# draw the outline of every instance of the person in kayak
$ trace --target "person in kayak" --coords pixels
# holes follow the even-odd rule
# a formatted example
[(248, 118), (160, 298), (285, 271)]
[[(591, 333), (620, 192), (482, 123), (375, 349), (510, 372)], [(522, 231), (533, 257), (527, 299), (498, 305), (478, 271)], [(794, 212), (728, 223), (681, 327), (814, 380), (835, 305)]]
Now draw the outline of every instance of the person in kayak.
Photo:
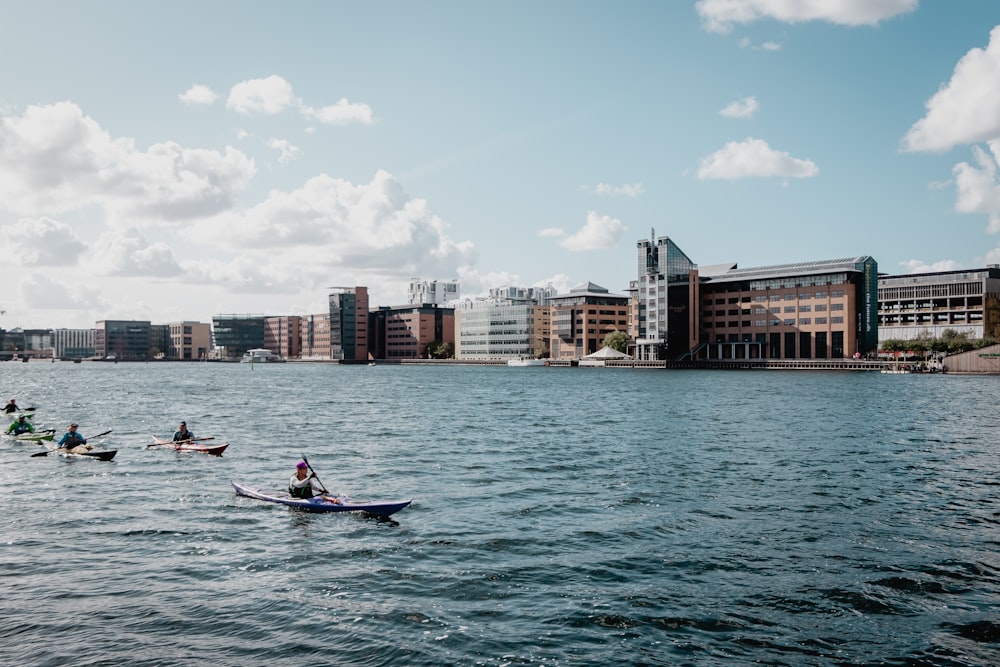
[(185, 421), (181, 421), (178, 429), (173, 436), (173, 441), (176, 442), (192, 440), (195, 438), (194, 434), (188, 430), (187, 426)]
[(85, 451), (91, 449), (87, 444), (87, 439), (77, 432), (78, 423), (70, 423), (68, 430), (62, 437), (58, 443), (58, 448), (72, 452)]
[[(303, 461), (299, 461), (296, 465), (296, 469), (289, 482), (289, 492), (292, 497), (306, 499), (314, 497), (316, 495), (320, 495), (326, 498), (327, 490), (316, 476), (315, 472), (311, 472), (308, 465)], [(334, 498), (328, 498), (335, 501)]]
[(11, 399), (8, 403), (5, 408), (5, 412), (8, 414), (19, 411), (20, 409), (16, 404), (15, 399)]
[(8, 434), (19, 435), (26, 433), (33, 433), (34, 429), (31, 423), (26, 418), (24, 415), (20, 415), (16, 421), (11, 424), (7, 431)]

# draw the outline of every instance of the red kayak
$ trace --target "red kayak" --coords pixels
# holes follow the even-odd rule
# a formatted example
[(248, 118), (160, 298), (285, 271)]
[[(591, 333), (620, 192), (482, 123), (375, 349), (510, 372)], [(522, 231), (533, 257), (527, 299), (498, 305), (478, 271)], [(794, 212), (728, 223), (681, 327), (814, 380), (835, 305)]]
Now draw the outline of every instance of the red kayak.
[(160, 438), (153, 436), (153, 444), (147, 446), (147, 448), (158, 447), (162, 447), (179, 451), (199, 452), (217, 456), (221, 456), (228, 446), (228, 443), (216, 444), (208, 444), (203, 441), (215, 440), (212, 438), (198, 438), (191, 440), (175, 442), (171, 440)]

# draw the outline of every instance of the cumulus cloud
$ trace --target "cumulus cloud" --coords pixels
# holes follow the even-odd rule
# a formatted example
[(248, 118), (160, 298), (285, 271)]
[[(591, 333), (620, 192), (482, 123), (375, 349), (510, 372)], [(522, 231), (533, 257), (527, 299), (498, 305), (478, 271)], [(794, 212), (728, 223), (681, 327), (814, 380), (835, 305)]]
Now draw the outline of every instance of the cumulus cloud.
[(746, 24), (765, 19), (771, 19), (786, 23), (795, 23), (811, 21), (823, 21), (846, 26), (876, 25), (882, 21), (915, 10), (919, 0), (800, 0), (792, 2), (788, 0), (697, 0), (696, 10), (701, 18), (703, 27), (708, 31), (724, 34), (729, 33), (735, 24)]
[(325, 124), (334, 125), (344, 125), (352, 123), (372, 124), (374, 120), (372, 109), (367, 104), (361, 103), (352, 103), (345, 99), (341, 99), (337, 104), (319, 108), (303, 106), (301, 112), (306, 118), (313, 119)]
[(179, 275), (182, 271), (172, 249), (163, 242), (149, 243), (138, 230), (133, 228), (120, 232), (108, 232), (101, 236), (94, 245), (93, 256), (93, 264), (101, 274), (116, 276), (144, 276), (165, 278)]
[(903, 139), (902, 145), (903, 151), (946, 151), (957, 145), (1000, 139), (1000, 75), (1000, 25), (992, 29), (986, 49), (974, 48), (964, 55), (956, 65), (949, 81), (925, 103), (927, 111), (924, 117), (912, 126)]
[(282, 165), (286, 165), (299, 157), (302, 153), (301, 149), (286, 140), (273, 138), (267, 141), (267, 147), (277, 150), (279, 154), (278, 162)]
[(196, 84), (178, 96), (183, 103), (189, 105), (212, 105), (217, 100), (218, 96), (212, 89), (207, 86), (200, 84)]
[(559, 246), (571, 251), (581, 251), (601, 249), (611, 247), (619, 241), (625, 230), (623, 223), (615, 218), (600, 215), (590, 210), (587, 215), (587, 219), (583, 227), (575, 233), (571, 234), (560, 228), (547, 228), (540, 231), (538, 236), (554, 238), (559, 238)]
[(24, 303), (30, 303), (32, 308), (64, 310), (69, 309), (104, 309), (109, 305), (102, 297), (99, 289), (83, 285), (77, 280), (73, 280), (67, 284), (55, 281), (45, 274), (40, 272), (32, 272), (20, 280), (17, 287), (18, 297)]
[(46, 217), (39, 218), (24, 218), (12, 225), (0, 227), (0, 237), (4, 238), (5, 246), (3, 261), (22, 266), (74, 265), (86, 246), (77, 236), (69, 225)]
[(698, 170), (698, 177), (703, 180), (712, 179), (727, 179), (731, 180), (755, 177), (789, 177), (802, 178), (815, 176), (819, 171), (817, 165), (809, 160), (794, 158), (788, 153), (773, 149), (763, 140), (748, 138), (741, 142), (729, 142), (721, 149), (703, 159)]
[(614, 197), (624, 196), (630, 198), (635, 198), (644, 193), (644, 190), (641, 182), (616, 186), (601, 182), (592, 188), (593, 194)]
[(1000, 159), (1000, 140), (988, 142), (990, 153), (977, 146), (972, 147), (976, 165), (971, 165), (965, 162), (953, 166), (953, 174), (956, 185), (956, 200), (955, 209), (960, 212), (986, 214), (989, 220), (987, 228), (988, 233), (1000, 233), (1000, 183), (997, 176)]
[(95, 205), (103, 206), (111, 222), (117, 221), (132, 225), (148, 222), (176, 222), (213, 215), (231, 207), (236, 193), (242, 190), (255, 173), (254, 161), (240, 151), (227, 147), (224, 152), (184, 148), (172, 142), (153, 145), (146, 151), (138, 149), (130, 138), (113, 139), (94, 119), (84, 115), (79, 107), (69, 101), (51, 105), (27, 107), (22, 116), (0, 117), (0, 206), (16, 212), (35, 213), (59, 213)]
[(911, 274), (950, 271), (959, 270), (963, 268), (959, 263), (953, 260), (940, 260), (936, 262), (928, 263), (921, 260), (911, 259), (906, 261), (900, 262), (900, 265), (906, 268), (907, 272)]
[(254, 114), (273, 115), (278, 114), (289, 108), (295, 108), (301, 106), (301, 101), (294, 95), (291, 84), (281, 76), (274, 75), (261, 79), (247, 80), (234, 85), (231, 89), (226, 104), (227, 108), (241, 114), (250, 115)]
[(755, 97), (749, 96), (733, 102), (728, 105), (719, 112), (720, 115), (731, 118), (751, 118), (758, 109), (759, 105)]

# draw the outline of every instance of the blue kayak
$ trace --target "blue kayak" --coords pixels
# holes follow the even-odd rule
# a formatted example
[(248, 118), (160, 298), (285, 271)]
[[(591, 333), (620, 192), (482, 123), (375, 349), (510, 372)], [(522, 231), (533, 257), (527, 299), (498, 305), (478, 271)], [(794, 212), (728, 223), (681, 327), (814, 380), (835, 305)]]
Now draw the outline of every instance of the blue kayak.
[(308, 499), (294, 498), (288, 492), (269, 489), (254, 489), (232, 481), (232, 485), (238, 495), (284, 505), (311, 512), (347, 512), (358, 511), (377, 516), (388, 516), (403, 509), (411, 504), (412, 500), (377, 502), (358, 501), (346, 496), (324, 495)]

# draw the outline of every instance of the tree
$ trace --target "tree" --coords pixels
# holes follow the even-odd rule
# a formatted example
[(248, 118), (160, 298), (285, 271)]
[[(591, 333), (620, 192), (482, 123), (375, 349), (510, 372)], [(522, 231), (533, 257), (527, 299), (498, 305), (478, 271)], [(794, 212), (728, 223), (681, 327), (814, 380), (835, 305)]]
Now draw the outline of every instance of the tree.
[(608, 333), (604, 338), (603, 345), (623, 353), (627, 352), (629, 340), (628, 336), (623, 332), (615, 330)]

